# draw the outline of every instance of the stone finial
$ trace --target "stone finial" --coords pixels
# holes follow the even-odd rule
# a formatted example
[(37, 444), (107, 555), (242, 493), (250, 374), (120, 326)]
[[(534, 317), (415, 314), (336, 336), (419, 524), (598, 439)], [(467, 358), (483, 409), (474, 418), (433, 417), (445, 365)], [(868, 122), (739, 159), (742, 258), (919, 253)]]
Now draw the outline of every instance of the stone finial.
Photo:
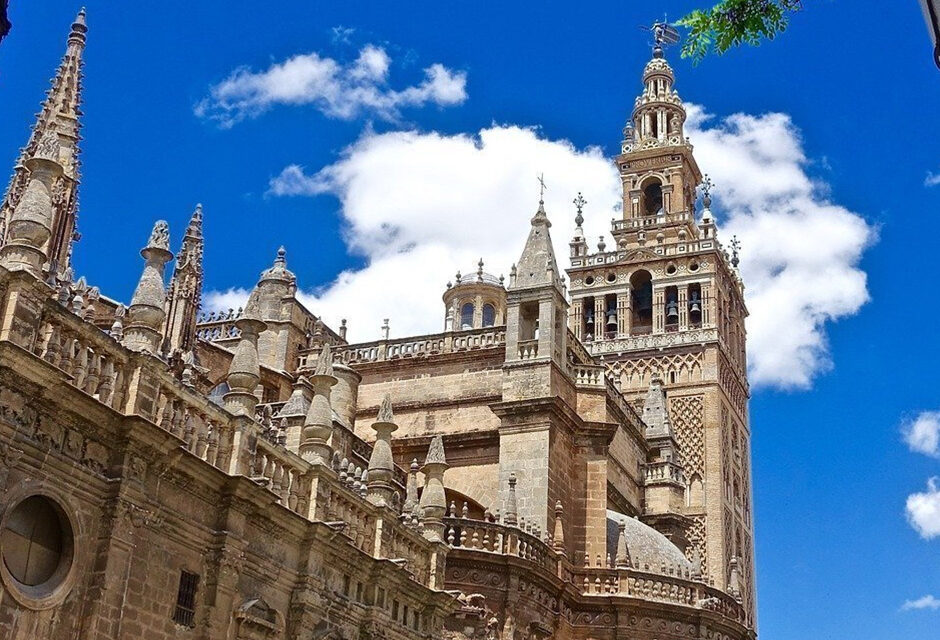
[(739, 567), (739, 561), (736, 556), (732, 556), (729, 565), (730, 574), (728, 584), (728, 593), (740, 602), (741, 600), (741, 583)]
[(223, 396), (225, 408), (237, 415), (253, 416), (258, 402), (254, 392), (260, 381), (260, 363), (258, 351), (258, 339), (260, 334), (266, 327), (266, 323), (261, 320), (257, 311), (257, 304), (252, 300), (257, 300), (258, 290), (257, 285), (249, 296), (244, 312), (235, 322), (235, 326), (239, 333), (239, 338), (226, 380), (230, 391)]
[(380, 406), (376, 422), (371, 425), (376, 432), (376, 439), (374, 443), (368, 466), (369, 475), (368, 494), (371, 502), (380, 505), (390, 505), (394, 489), (394, 471), (395, 467), (392, 454), (391, 439), (392, 433), (399, 428), (393, 421), (393, 416), (390, 396), (386, 394)]
[(310, 376), (308, 380), (313, 390), (313, 394), (301, 433), (299, 452), (302, 457), (309, 462), (329, 465), (333, 452), (328, 442), (333, 434), (333, 412), (331, 402), (331, 389), (339, 380), (333, 375), (332, 358), (328, 343), (324, 343), (320, 353), (314, 375)]
[(629, 568), (632, 564), (626, 539), (625, 531), (626, 525), (624, 521), (620, 520), (618, 523), (618, 538), (615, 562), (617, 568)]
[(443, 540), (443, 519), (447, 507), (443, 481), (444, 473), (448, 467), (445, 456), (442, 437), (438, 435), (431, 440), (426, 460), (421, 470), (425, 476), (425, 485), (419, 502), (421, 509), (425, 537), (434, 540)]
[(700, 579), (703, 577), (702, 566), (702, 559), (699, 547), (696, 544), (692, 549), (690, 562), (692, 566), (691, 575), (692, 579)]
[(390, 394), (385, 394), (379, 407), (377, 416), (378, 422), (385, 422), (389, 423), (393, 422), (393, 411)]
[(145, 266), (132, 298), (127, 315), (128, 320), (123, 343), (129, 349), (156, 354), (163, 339), (162, 331), (165, 314), (166, 291), (164, 283), (165, 264), (174, 257), (169, 250), (169, 230), (166, 222), (161, 220), (155, 223), (146, 245), (140, 252), (145, 261)]
[(565, 541), (563, 527), (563, 507), (562, 502), (558, 499), (555, 506), (555, 512), (554, 525), (552, 539), (552, 545), (555, 551), (562, 554), (565, 554)]
[(109, 333), (114, 339), (119, 341), (123, 339), (124, 330), (123, 321), (126, 313), (126, 309), (123, 304), (118, 304), (116, 308), (115, 307), (114, 318)]
[(516, 492), (516, 485), (517, 481), (515, 473), (510, 473), (508, 480), (508, 492), (504, 507), (504, 523), (511, 526), (517, 525), (518, 512)]
[(390, 331), (389, 320), (390, 319), (386, 318), (383, 320), (383, 324), (381, 328), (382, 334), (382, 340), (389, 340)]
[(341, 339), (345, 340), (347, 333), (347, 319), (341, 319), (341, 324), (339, 330), (339, 334)]
[(322, 376), (333, 376), (333, 360), (329, 343), (325, 342), (322, 347), (317, 360), (315, 371), (315, 375)]
[(484, 270), (483, 272), (484, 263), (482, 257), (479, 260), (478, 264), (477, 277), (477, 281), (482, 282), (483, 278)]
[(416, 457), (411, 463), (406, 483), (406, 496), (402, 508), (403, 513), (409, 513), (413, 511), (418, 504), (417, 479), (417, 475), (419, 467)]

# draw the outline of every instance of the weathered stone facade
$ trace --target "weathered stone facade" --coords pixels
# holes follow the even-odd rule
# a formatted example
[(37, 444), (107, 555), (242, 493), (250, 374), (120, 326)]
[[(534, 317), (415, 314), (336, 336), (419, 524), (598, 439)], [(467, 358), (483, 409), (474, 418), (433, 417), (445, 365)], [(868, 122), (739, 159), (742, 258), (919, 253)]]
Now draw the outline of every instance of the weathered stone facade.
[(589, 254), (581, 235), (572, 240), (571, 296), (555, 258), (547, 212), (541, 202), (508, 283), (482, 272), (457, 277), (444, 294), (443, 333), (351, 345), (301, 304), (283, 249), (263, 273), (242, 310), (196, 318), (202, 287), (202, 208), (197, 206), (174, 264), (167, 223), (153, 225), (138, 286), (125, 310), (68, 269), (75, 223), (74, 189), (77, 184), (77, 135), (61, 133), (55, 122), (78, 115), (81, 56), (87, 30), (82, 12), (71, 29), (66, 57), (3, 204), (0, 288), (0, 637), (15, 639), (482, 638), (493, 639), (754, 638), (753, 575), (742, 287), (733, 260), (722, 253), (708, 212), (695, 224), (695, 189), (701, 178), (681, 129), (685, 111), (671, 87), (672, 73), (658, 51), (644, 73), (646, 88), (618, 163), (624, 175), (625, 220), (614, 222), (615, 251)]

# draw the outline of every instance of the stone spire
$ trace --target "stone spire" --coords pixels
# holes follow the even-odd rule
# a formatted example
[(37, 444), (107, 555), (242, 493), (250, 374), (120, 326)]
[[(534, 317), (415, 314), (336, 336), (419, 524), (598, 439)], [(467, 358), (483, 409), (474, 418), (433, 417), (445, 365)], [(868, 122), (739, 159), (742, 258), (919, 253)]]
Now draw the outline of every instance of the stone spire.
[(404, 502), (402, 506), (402, 514), (411, 514), (418, 505), (417, 478), (417, 474), (419, 466), (416, 458), (412, 460), (406, 482), (406, 493)]
[(646, 437), (663, 436), (672, 436), (671, 424), (666, 406), (666, 398), (661, 377), (657, 374), (653, 374), (643, 406), (642, 418), (646, 424)]
[(380, 505), (389, 505), (395, 491), (394, 482), (394, 471), (395, 467), (392, 454), (391, 439), (392, 433), (399, 428), (395, 425), (390, 395), (385, 394), (378, 412), (377, 421), (371, 425), (376, 433), (376, 438), (368, 465), (368, 495), (371, 502)]
[(584, 221), (583, 212), (583, 207), (588, 203), (579, 191), (573, 202), (577, 211), (575, 219), (576, 227), (572, 240), (569, 244), (570, 250), (570, 257), (574, 258), (583, 256), (587, 254), (588, 247), (582, 226)]
[(622, 519), (618, 523), (618, 536), (615, 561), (617, 568), (629, 568), (631, 565), (631, 559), (627, 543), (625, 530), (626, 524)]
[(196, 341), (196, 327), (198, 311), (200, 306), (203, 281), (203, 251), (204, 245), (202, 227), (203, 213), (201, 204), (197, 204), (185, 233), (168, 290), (166, 326), (164, 332), (167, 352), (189, 352), (194, 349)]
[(561, 290), (560, 276), (549, 231), (551, 225), (544, 207), (544, 201), (540, 200), (537, 211), (531, 220), (531, 225), (529, 234), (521, 256), (516, 266), (516, 277), (509, 288), (520, 289), (539, 287), (550, 285)]
[(10, 270), (27, 270), (40, 278), (48, 256), (45, 249), (51, 236), (55, 213), (55, 202), (57, 186), (60, 182), (63, 169), (58, 160), (58, 144), (55, 129), (49, 128), (23, 164), (27, 170), (27, 186), (9, 216), (6, 241), (0, 251), (0, 264)]
[(258, 352), (258, 337), (266, 326), (260, 315), (258, 286), (250, 294), (242, 313), (235, 321), (235, 326), (239, 334), (239, 341), (236, 347), (226, 380), (230, 390), (223, 397), (224, 407), (233, 414), (253, 417), (258, 401), (255, 390), (260, 382), (260, 368)]
[(555, 515), (552, 539), (552, 546), (555, 551), (562, 554), (566, 554), (566, 549), (563, 522), (563, 506), (561, 501), (557, 499), (554, 511)]
[(442, 436), (438, 435), (431, 440), (426, 460), (421, 469), (425, 476), (425, 483), (419, 504), (422, 516), (425, 537), (434, 540), (441, 540), (443, 535), (443, 518), (446, 512), (446, 500), (443, 482), (444, 473), (448, 467), (444, 452)]
[(128, 309), (123, 344), (131, 349), (157, 354), (162, 338), (161, 329), (164, 323), (166, 295), (164, 284), (164, 274), (165, 266), (173, 257), (169, 249), (169, 232), (167, 223), (161, 220), (155, 223), (148, 244), (140, 251), (146, 263)]
[(51, 208), (51, 218), (48, 238), (44, 241), (46, 261), (60, 272), (69, 266), (72, 242), (76, 239), (77, 189), (79, 181), (79, 141), (82, 68), (82, 57), (87, 29), (84, 8), (76, 16), (68, 37), (66, 51), (56, 73), (26, 145), (22, 150), (0, 208), (0, 245), (12, 241), (10, 225), (17, 205), (26, 195), (34, 169), (27, 162), (36, 156), (40, 145), (48, 146), (47, 158), (59, 165), (60, 169), (49, 187)]
[(330, 399), (331, 389), (339, 380), (333, 375), (333, 366), (329, 343), (324, 343), (319, 355), (314, 374), (308, 378), (314, 394), (302, 429), (299, 450), (301, 457), (310, 462), (330, 465), (332, 450), (329, 444), (333, 428), (333, 412)]
[(508, 480), (508, 491), (505, 505), (504, 506), (504, 522), (508, 525), (517, 525), (518, 510), (516, 492), (516, 485), (517, 481), (515, 473), (510, 473)]

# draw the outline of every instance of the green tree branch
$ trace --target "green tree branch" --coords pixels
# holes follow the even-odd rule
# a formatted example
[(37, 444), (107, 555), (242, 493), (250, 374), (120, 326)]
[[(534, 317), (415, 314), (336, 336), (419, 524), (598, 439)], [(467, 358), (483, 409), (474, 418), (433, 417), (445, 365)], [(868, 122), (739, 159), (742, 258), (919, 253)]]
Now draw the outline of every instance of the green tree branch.
[(688, 34), (682, 49), (682, 56), (691, 58), (697, 63), (710, 53), (722, 54), (731, 48), (742, 44), (757, 45), (764, 39), (772, 40), (777, 34), (785, 30), (788, 25), (791, 14), (802, 9), (802, 0), (723, 0), (710, 9), (692, 11), (676, 23), (688, 29)]

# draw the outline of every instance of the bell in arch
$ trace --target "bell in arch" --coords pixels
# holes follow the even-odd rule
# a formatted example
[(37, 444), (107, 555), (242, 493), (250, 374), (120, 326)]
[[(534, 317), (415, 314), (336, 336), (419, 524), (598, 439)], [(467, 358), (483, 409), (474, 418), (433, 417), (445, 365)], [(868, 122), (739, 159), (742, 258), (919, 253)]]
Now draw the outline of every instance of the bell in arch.
[(616, 311), (612, 309), (607, 311), (607, 321), (606, 325), (608, 329), (612, 331), (616, 329), (617, 325)]
[(667, 324), (677, 323), (679, 318), (678, 313), (678, 304), (674, 301), (669, 301), (666, 306), (666, 320)]

